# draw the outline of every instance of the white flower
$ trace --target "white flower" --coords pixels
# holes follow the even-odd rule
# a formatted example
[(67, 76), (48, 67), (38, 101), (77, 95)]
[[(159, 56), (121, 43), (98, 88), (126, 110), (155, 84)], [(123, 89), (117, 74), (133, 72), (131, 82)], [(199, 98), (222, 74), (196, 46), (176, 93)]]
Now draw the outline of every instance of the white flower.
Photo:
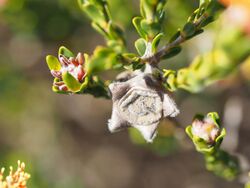
[(109, 88), (112, 94), (113, 106), (112, 116), (108, 123), (109, 131), (114, 132), (126, 127), (131, 126), (137, 129), (141, 132), (143, 136), (148, 142), (152, 142), (156, 134), (156, 130), (161, 119), (168, 116), (175, 117), (179, 112), (174, 102), (165, 91), (157, 80), (150, 73), (136, 72), (137, 73), (128, 74), (124, 77), (120, 78), (120, 82), (117, 82), (110, 84)]

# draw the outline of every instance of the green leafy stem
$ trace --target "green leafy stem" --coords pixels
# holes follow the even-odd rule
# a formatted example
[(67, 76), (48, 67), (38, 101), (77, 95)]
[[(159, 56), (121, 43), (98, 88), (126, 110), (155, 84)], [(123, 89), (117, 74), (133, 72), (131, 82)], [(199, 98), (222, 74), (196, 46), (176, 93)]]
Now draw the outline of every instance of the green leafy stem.
[(191, 63), (188, 67), (177, 70), (179, 71), (167, 70), (163, 70), (164, 74), (164, 80), (163, 82), (168, 90), (173, 91), (177, 89), (184, 89), (190, 92), (199, 92), (207, 86), (213, 83), (226, 77), (237, 70), (237, 68), (250, 54), (250, 45), (249, 47), (250, 39), (246, 38), (242, 32), (234, 28), (226, 28), (221, 31), (219, 35), (215, 46), (213, 50), (204, 54), (197, 56)]
[[(107, 86), (110, 81), (102, 81), (98, 74), (108, 70), (117, 70), (128, 69), (133, 70), (142, 68), (147, 63), (157, 67), (157, 65), (161, 60), (172, 57), (181, 52), (181, 44), (190, 39), (203, 32), (204, 27), (216, 19), (217, 15), (224, 7), (216, 0), (201, 0), (199, 6), (189, 17), (186, 24), (174, 34), (166, 45), (159, 49), (157, 49), (164, 35), (162, 31), (166, 1), (164, 0), (141, 0), (141, 16), (133, 18), (133, 23), (141, 38), (135, 41), (135, 46), (139, 54), (127, 53), (126, 47), (124, 33), (120, 27), (113, 22), (109, 9), (107, 0), (78, 0), (80, 7), (88, 16), (92, 21), (92, 25), (97, 31), (103, 35), (107, 42), (107, 47), (100, 46), (96, 47), (93, 54), (90, 56), (85, 55), (86, 61), (83, 67), (87, 74), (83, 82), (77, 82), (74, 77), (68, 73), (63, 73), (62, 79), (55, 78), (54, 82), (65, 83), (68, 89), (67, 93), (90, 93), (96, 96), (108, 96)], [(159, 70), (162, 83), (168, 90), (173, 91), (180, 88), (193, 92), (197, 92), (201, 90), (206, 86), (230, 74), (245, 57), (250, 54), (249, 40), (239, 32), (227, 32), (234, 35), (226, 38), (230, 41), (219, 41), (217, 46), (210, 52), (199, 56), (187, 67), (177, 71), (169, 70)], [(58, 70), (58, 61), (56, 57), (48, 56), (47, 60), (50, 70)], [(75, 57), (72, 52), (68, 56), (69, 49), (58, 52), (69, 59)], [(65, 91), (57, 91), (53, 85), (53, 91), (60, 93), (65, 93)], [(67, 49), (64, 46), (60, 49)], [(234, 42), (235, 46), (230, 45)]]
[[(164, 59), (172, 57), (180, 53), (181, 49), (180, 45), (186, 41), (202, 33), (203, 31), (203, 27), (214, 21), (217, 15), (220, 11), (224, 9), (224, 8), (219, 2), (215, 0), (210, 0), (212, 1), (201, 1), (201, 3), (199, 7), (194, 11), (188, 19), (186, 24), (184, 25), (182, 29), (178, 29), (178, 30), (170, 39), (168, 43), (159, 50), (149, 57), (141, 58), (140, 61), (142, 63), (158, 64), (162, 59)], [(158, 37), (157, 37), (153, 40), (152, 44), (158, 44)]]

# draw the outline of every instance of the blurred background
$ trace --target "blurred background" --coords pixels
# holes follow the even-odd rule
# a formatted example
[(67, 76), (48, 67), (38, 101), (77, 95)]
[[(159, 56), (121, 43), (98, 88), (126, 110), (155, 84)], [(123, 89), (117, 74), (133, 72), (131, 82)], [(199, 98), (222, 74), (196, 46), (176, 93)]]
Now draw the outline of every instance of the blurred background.
[[(250, 60), (243, 63), (241, 67), (224, 80), (216, 83), (197, 94), (193, 94), (180, 90), (174, 93), (174, 97), (181, 112), (176, 121), (165, 120), (161, 123), (159, 135), (154, 144), (145, 144), (134, 130), (124, 131), (114, 134), (108, 133), (107, 122), (111, 114), (111, 101), (94, 98), (88, 95), (80, 96), (59, 95), (51, 91), (52, 78), (45, 62), (45, 55), (50, 54), (56, 55), (59, 46), (64, 45), (76, 53), (79, 51), (91, 54), (97, 45), (104, 45), (105, 41), (90, 27), (90, 22), (78, 7), (76, 0), (0, 0), (0, 166), (6, 166), (14, 165), (19, 158), (27, 164), (27, 170), (32, 176), (28, 184), (29, 188), (49, 187), (54, 188), (136, 188), (140, 187), (147, 188), (216, 188), (220, 187), (235, 188), (244, 187), (237, 181), (227, 182), (207, 172), (204, 166), (203, 157), (195, 151), (192, 143), (184, 133), (184, 128), (192, 122), (193, 116), (197, 113), (206, 113), (212, 111), (218, 111), (227, 130), (228, 134), (222, 146), (227, 150), (234, 153), (240, 153), (243, 161), (250, 159), (250, 75)], [(227, 25), (235, 24), (234, 27), (244, 30), (246, 37), (250, 35), (249, 11), (242, 15), (242, 8), (238, 12), (230, 7), (218, 21), (210, 25), (202, 35), (186, 43), (181, 54), (174, 58), (165, 62), (161, 65), (166, 68), (176, 69), (187, 66), (193, 59), (197, 55), (211, 50), (218, 33)], [(133, 43), (138, 37), (131, 23), (131, 18), (139, 14), (139, 0), (109, 0), (113, 17), (126, 31), (129, 49), (135, 53)], [(198, 0), (169, 0), (167, 7), (166, 32), (168, 37), (186, 22), (187, 17), (198, 5)], [(244, 166), (248, 168), (247, 161)]]

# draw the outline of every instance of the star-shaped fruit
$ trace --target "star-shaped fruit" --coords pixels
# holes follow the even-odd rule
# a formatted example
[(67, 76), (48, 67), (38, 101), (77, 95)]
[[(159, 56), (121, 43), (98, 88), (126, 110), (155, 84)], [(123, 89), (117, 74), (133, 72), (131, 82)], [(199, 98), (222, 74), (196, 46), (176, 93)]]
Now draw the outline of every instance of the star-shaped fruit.
[(109, 85), (110, 90), (112, 95), (113, 105), (113, 109), (111, 118), (108, 123), (109, 130), (112, 132), (118, 131), (126, 127), (133, 127), (139, 130), (147, 142), (152, 142), (156, 135), (158, 125), (162, 118), (170, 116), (171, 117), (175, 117), (179, 112), (174, 101), (172, 100), (161, 85), (159, 81), (150, 73), (140, 72), (129, 74), (122, 78), (118, 81)]

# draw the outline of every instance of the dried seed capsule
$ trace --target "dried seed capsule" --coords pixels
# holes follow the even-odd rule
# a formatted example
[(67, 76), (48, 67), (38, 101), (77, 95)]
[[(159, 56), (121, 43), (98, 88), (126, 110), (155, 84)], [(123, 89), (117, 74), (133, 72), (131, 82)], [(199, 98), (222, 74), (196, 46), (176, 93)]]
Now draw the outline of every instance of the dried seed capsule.
[(113, 105), (113, 110), (111, 119), (109, 121), (108, 126), (110, 131), (113, 132), (117, 131), (125, 127), (132, 126), (139, 130), (147, 141), (151, 143), (156, 135), (156, 130), (161, 119), (168, 116), (172, 117), (176, 116), (179, 112), (174, 102), (165, 91), (161, 86), (159, 82), (151, 73), (139, 72), (134, 72), (134, 75), (128, 74), (128, 78), (126, 80), (126, 74), (124, 78), (119, 78), (120, 82), (111, 83), (109, 87), (112, 95)]

